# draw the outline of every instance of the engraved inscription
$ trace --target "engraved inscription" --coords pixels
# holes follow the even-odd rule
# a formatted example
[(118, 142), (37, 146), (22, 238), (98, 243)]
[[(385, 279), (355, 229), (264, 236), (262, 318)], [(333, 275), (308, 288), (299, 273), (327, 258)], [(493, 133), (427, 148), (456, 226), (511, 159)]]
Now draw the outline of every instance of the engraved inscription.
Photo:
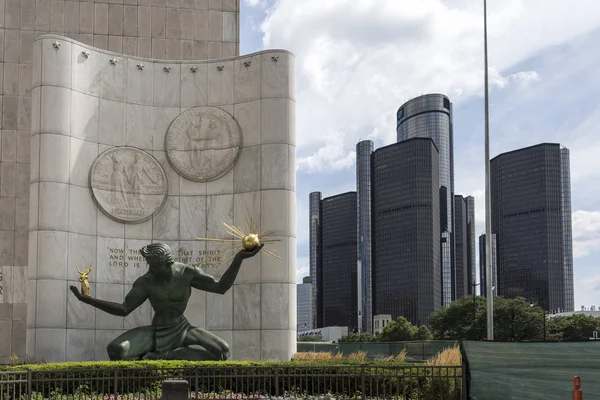
[(3, 273), (4, 272), (0, 271), (0, 296), (4, 295), (3, 294)]
[(165, 140), (165, 146), (169, 162), (178, 173), (187, 179), (198, 182), (202, 182), (214, 180), (226, 174), (234, 165), (239, 155), (242, 144), (242, 137), (241, 130), (236, 120), (226, 111), (213, 107), (196, 107), (188, 110), (179, 115), (172, 123), (169, 128)]
[[(220, 250), (204, 250), (198, 251), (183, 249), (178, 250), (178, 254), (174, 254), (175, 261), (189, 265), (193, 265), (214, 276), (218, 279), (220, 275), (218, 272), (221, 262)], [(108, 255), (109, 267), (126, 268), (142, 268), (147, 267), (144, 259), (139, 250), (110, 247), (106, 247), (106, 251)], [(201, 264), (195, 265), (197, 263)]]
[(156, 159), (149, 154), (139, 149), (128, 147), (116, 147), (106, 151), (99, 155), (92, 165), (90, 172), (90, 186), (94, 199), (102, 211), (113, 219), (122, 222), (139, 223), (149, 219), (160, 210), (166, 199), (167, 189), (166, 175), (162, 167)]

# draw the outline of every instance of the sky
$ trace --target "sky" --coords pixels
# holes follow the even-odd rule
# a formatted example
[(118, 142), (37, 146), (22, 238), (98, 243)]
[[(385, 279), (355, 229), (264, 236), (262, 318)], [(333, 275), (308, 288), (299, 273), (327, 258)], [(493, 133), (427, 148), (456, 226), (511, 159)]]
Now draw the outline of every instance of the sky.
[[(355, 145), (360, 140), (373, 139), (376, 148), (396, 142), (395, 113), (404, 102), (421, 94), (442, 92), (451, 98), (454, 108), (455, 193), (475, 198), (477, 236), (484, 231), (484, 117), (483, 0), (241, 0), (241, 55), (265, 49), (286, 49), (296, 54), (297, 108), (296, 114), (297, 150), (297, 280), (308, 274), (308, 200), (310, 191), (321, 191), (324, 197), (355, 190)], [(574, 257), (575, 307), (600, 305), (600, 170), (595, 164), (600, 151), (600, 50), (600, 0), (488, 0), (488, 49), (490, 81), (490, 149), (492, 157), (504, 152), (544, 142), (559, 143), (570, 149), (572, 190)]]

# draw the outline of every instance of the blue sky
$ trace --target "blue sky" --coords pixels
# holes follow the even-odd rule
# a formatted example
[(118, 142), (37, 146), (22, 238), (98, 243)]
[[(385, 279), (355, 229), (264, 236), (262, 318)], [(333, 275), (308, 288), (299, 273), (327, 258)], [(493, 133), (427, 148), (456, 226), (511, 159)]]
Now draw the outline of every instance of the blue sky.
[[(372, 139), (378, 147), (395, 142), (395, 111), (405, 101), (422, 93), (439, 92), (447, 94), (454, 103), (455, 186), (457, 194), (475, 196), (477, 229), (484, 232), (483, 45), (482, 1), (477, 0), (241, 0), (241, 53), (245, 54), (268, 48), (284, 48), (297, 54), (297, 158), (298, 280), (308, 274), (308, 193), (317, 189), (327, 196), (355, 189), (354, 145), (361, 139)], [(543, 142), (559, 142), (571, 150), (575, 293), (576, 310), (582, 305), (600, 305), (600, 170), (595, 166), (600, 147), (600, 54), (592, 43), (600, 43), (600, 0), (580, 0), (488, 0), (490, 83), (490, 132), (492, 157), (503, 152)]]

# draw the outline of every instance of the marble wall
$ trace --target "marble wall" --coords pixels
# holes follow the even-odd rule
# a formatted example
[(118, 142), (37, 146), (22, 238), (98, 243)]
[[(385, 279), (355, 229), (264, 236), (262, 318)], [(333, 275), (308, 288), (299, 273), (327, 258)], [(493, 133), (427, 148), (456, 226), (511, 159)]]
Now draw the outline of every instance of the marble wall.
[[(159, 59), (214, 59), (239, 55), (239, 18), (240, 0), (0, 0), (0, 233), (0, 268), (8, 269), (25, 267), (28, 263), (29, 221), (29, 189), (32, 98), (33, 44), (35, 38), (47, 33), (67, 36), (91, 46), (129, 55)], [(0, 332), (12, 330), (14, 325), (0, 318)]]
[(26, 325), (26, 294), (27, 266), (0, 266), (0, 364), (4, 364), (9, 363), (9, 357), (15, 355), (22, 360), (26, 355), (25, 343)]
[[(194, 292), (186, 314), (191, 323), (214, 332), (230, 344), (233, 359), (289, 359), (296, 349), (296, 304), (295, 265), (296, 260), (295, 181), (295, 57), (287, 51), (275, 50), (238, 57), (207, 61), (160, 61), (107, 52), (64, 37), (47, 35), (35, 40), (33, 55), (29, 235), (29, 263), (27, 287), (27, 354), (48, 361), (106, 359), (106, 344), (126, 329), (151, 323), (152, 312), (148, 302), (125, 318), (111, 316), (78, 302), (68, 290), (69, 284), (79, 286), (76, 267), (93, 266), (90, 278), (92, 297), (121, 302), (136, 278), (146, 270), (135, 250), (153, 241), (165, 241), (186, 263), (210, 248), (195, 237), (224, 237), (223, 222), (244, 227), (250, 216), (259, 221), (262, 230), (273, 230), (280, 241), (270, 245), (280, 255), (281, 261), (263, 253), (245, 262), (233, 288), (224, 295)], [(168, 195), (160, 211), (148, 221), (135, 224), (123, 224), (108, 217), (94, 203), (89, 186), (90, 167), (98, 155), (110, 148), (124, 145), (135, 147), (154, 157), (162, 166), (168, 179)], [(165, 152), (165, 136), (171, 123), (184, 111), (199, 106), (218, 107), (233, 116), (241, 128), (243, 142), (239, 157), (231, 170), (218, 179), (203, 183), (188, 181), (173, 170)], [(218, 276), (227, 266), (208, 265), (207, 272)]]

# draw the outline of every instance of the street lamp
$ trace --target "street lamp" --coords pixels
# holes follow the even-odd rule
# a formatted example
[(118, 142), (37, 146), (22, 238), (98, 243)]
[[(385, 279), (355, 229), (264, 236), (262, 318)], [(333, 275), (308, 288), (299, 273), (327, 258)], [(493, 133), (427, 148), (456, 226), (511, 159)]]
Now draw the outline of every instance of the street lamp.
[(483, 0), (484, 4), (484, 64), (485, 110), (485, 186), (486, 234), (486, 275), (489, 279), (486, 279), (487, 307), (487, 340), (494, 340), (493, 303), (492, 274), (492, 251), (491, 212), (490, 174), (489, 122), (489, 106), (488, 83), (488, 67), (487, 44), (487, 1)]

